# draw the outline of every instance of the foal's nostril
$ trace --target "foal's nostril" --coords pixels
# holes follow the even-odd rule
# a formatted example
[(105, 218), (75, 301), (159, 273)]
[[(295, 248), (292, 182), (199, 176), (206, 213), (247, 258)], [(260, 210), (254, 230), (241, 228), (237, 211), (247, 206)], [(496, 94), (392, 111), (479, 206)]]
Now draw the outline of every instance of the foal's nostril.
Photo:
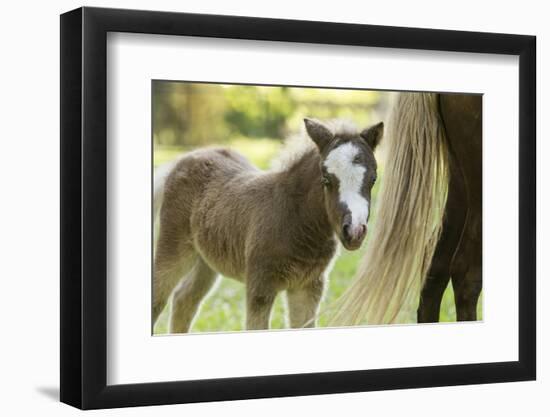
[(344, 236), (346, 239), (350, 238), (350, 232), (349, 234), (350, 228), (350, 224), (347, 224), (347, 223), (343, 225), (343, 232)]
[(365, 237), (367, 230), (366, 225), (358, 225), (354, 227), (349, 223), (345, 223), (342, 227), (343, 236), (347, 241), (352, 242), (359, 242)]
[(362, 240), (365, 236), (367, 231), (366, 225), (361, 225), (359, 228), (357, 238), (358, 240)]

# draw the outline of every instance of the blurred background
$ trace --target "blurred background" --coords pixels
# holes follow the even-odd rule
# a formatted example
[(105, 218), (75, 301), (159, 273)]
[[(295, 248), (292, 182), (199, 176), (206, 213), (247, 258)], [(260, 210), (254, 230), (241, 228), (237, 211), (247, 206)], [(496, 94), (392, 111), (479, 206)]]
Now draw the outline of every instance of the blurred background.
[(222, 144), (236, 148), (251, 156), (255, 163), (265, 168), (282, 143), (284, 138), (302, 128), (304, 116), (310, 116), (320, 119), (343, 118), (354, 120), (359, 126), (364, 126), (382, 118), (388, 105), (387, 94), (372, 91), (282, 87), (213, 84), (159, 81), (153, 81), (153, 134), (155, 158), (155, 163), (162, 163), (171, 159), (182, 151), (213, 144)]
[[(284, 142), (284, 138), (301, 131), (304, 117), (313, 117), (321, 120), (343, 118), (352, 120), (360, 129), (384, 119), (389, 109), (392, 93), (379, 91), (218, 84), (162, 81), (155, 80), (152, 85), (153, 151), (155, 168), (172, 160), (182, 153), (200, 147), (214, 145), (223, 145), (239, 151), (261, 169), (269, 169), (270, 162), (277, 154)], [(192, 332), (235, 331), (244, 329), (245, 313), (245, 292), (243, 284), (222, 276), (203, 304), (192, 328)], [(339, 297), (351, 282), (368, 241), (368, 235), (361, 249), (351, 252), (341, 249), (341, 253), (330, 275), (321, 310)], [(370, 228), (376, 223), (376, 198), (384, 173), (384, 149), (383, 144), (377, 152), (379, 182), (374, 187), (372, 197), (374, 205), (370, 220)], [(456, 320), (452, 289), (450, 285), (446, 291), (442, 303), (440, 320), (444, 322)], [(271, 327), (277, 329), (286, 327), (283, 295), (279, 294), (272, 315)], [(157, 321), (154, 334), (168, 333), (169, 304)], [(403, 309), (399, 321), (403, 323), (416, 323), (416, 304)], [(332, 312), (328, 311), (320, 316), (319, 325), (325, 326)], [(481, 296), (477, 314), (481, 321)]]

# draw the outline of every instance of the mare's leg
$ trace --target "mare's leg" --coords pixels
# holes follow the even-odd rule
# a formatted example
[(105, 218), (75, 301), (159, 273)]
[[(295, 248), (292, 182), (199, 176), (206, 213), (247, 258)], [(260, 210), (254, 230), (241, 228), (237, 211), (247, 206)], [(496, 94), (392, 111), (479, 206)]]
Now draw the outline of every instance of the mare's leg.
[(452, 282), (455, 294), (455, 300), (458, 321), (469, 320), (476, 320), (476, 310), (478, 298), (481, 290), (481, 247), (482, 225), (482, 96), (454, 94), (441, 94), (440, 99), (441, 116), (444, 123), (448, 141), (459, 166), (461, 176), (464, 183), (464, 199), (463, 206), (468, 212), (468, 217), (463, 232), (463, 237), (452, 267)]
[(450, 163), (450, 176), (448, 194), (445, 210), (441, 235), (436, 247), (426, 279), (421, 292), (417, 315), (417, 322), (422, 323), (428, 323), (439, 322), (442, 297), (451, 277), (451, 266), (456, 251), (460, 243), (462, 232), (466, 219), (466, 196), (462, 176), (455, 160), (451, 158)]
[(482, 288), (482, 252), (481, 207), (478, 205), (474, 205), (464, 235), (463, 243), (457, 255), (455, 263), (452, 273), (452, 280), (456, 309), (457, 321), (473, 321), (477, 320), (477, 307), (478, 301)]
[(200, 257), (188, 275), (184, 277), (174, 291), (172, 301), (172, 306), (170, 324), (170, 333), (184, 333), (188, 332), (199, 308), (202, 301), (212, 287), (216, 280), (217, 273), (210, 268)]
[(315, 327), (316, 323), (315, 319), (323, 293), (324, 287), (324, 281), (323, 277), (320, 277), (306, 287), (295, 289), (288, 289), (287, 292), (288, 310), (290, 325), (293, 328), (308, 328)]
[(472, 266), (464, 273), (453, 273), (452, 282), (454, 291), (457, 316), (457, 321), (473, 321), (477, 320), (477, 305), (482, 286), (482, 275), (480, 266)]
[(153, 326), (164, 308), (170, 295), (177, 284), (191, 269), (197, 261), (198, 257), (191, 243), (185, 240), (183, 236), (177, 234), (172, 231), (163, 230), (161, 226), (154, 263), (153, 290), (153, 314), (152, 318)]
[(439, 322), (440, 310), (442, 298), (445, 290), (450, 279), (450, 275), (428, 275), (425, 282), (421, 293), (420, 302), (417, 312), (417, 319), (418, 323), (430, 323)]
[[(441, 236), (439, 240), (427, 275), (421, 292), (419, 304), (417, 312), (417, 319), (418, 323), (430, 323), (439, 322), (441, 302), (445, 290), (449, 282), (451, 275), (450, 271), (452, 258), (458, 244), (459, 234), (455, 224), (451, 226), (448, 221), (444, 224)], [(445, 213), (449, 216), (449, 210)]]

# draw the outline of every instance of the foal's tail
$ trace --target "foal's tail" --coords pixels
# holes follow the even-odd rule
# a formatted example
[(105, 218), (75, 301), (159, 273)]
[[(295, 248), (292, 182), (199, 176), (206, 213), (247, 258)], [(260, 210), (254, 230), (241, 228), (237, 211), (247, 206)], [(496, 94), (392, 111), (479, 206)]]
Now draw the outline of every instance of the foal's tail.
[(162, 205), (164, 194), (164, 186), (167, 178), (170, 173), (178, 161), (174, 161), (162, 165), (154, 171), (153, 199), (153, 222), (157, 219)]
[(377, 219), (359, 272), (354, 281), (338, 302), (331, 325), (355, 325), (364, 322), (378, 324), (395, 322), (402, 307), (415, 296), (417, 300), (434, 253), (441, 229), (448, 188), (448, 152), (445, 131), (439, 112), (439, 95), (430, 93), (400, 93), (396, 99), (389, 123), (387, 154), (387, 159), (377, 205)]

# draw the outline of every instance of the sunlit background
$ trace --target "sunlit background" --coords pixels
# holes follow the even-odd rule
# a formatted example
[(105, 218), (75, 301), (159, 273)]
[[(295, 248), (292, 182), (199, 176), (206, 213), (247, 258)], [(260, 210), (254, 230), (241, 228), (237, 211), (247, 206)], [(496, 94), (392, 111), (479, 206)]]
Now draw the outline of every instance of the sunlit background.
[[(390, 93), (376, 91), (237, 85), (155, 81), (152, 86), (153, 148), (155, 168), (172, 160), (182, 153), (200, 147), (214, 145), (224, 145), (240, 152), (261, 169), (269, 169), (270, 163), (283, 145), (284, 138), (301, 131), (304, 117), (323, 119), (345, 118), (352, 121), (361, 128), (385, 119), (390, 105)], [(243, 284), (222, 276), (205, 301), (193, 324), (192, 331), (197, 332), (232, 331), (243, 330), (245, 321), (245, 289)], [(321, 312), (342, 294), (353, 278), (357, 267), (368, 241), (368, 236), (361, 249), (351, 252), (341, 248), (341, 254), (330, 274), (329, 281), (321, 307)], [(450, 284), (443, 296), (440, 321), (456, 321), (452, 288)], [(270, 327), (276, 329), (288, 327), (286, 323), (283, 293), (276, 299)], [(384, 175), (384, 150), (382, 145), (378, 154), (379, 180), (373, 190), (373, 211), (371, 215), (369, 228), (375, 227), (377, 194)], [(156, 322), (154, 333), (167, 333), (170, 304)], [(405, 308), (399, 318), (402, 323), (416, 323), (416, 306), (412, 305)], [(328, 310), (320, 315), (319, 326), (325, 326), (332, 313)], [(478, 318), (482, 320), (481, 297), (478, 306)]]

